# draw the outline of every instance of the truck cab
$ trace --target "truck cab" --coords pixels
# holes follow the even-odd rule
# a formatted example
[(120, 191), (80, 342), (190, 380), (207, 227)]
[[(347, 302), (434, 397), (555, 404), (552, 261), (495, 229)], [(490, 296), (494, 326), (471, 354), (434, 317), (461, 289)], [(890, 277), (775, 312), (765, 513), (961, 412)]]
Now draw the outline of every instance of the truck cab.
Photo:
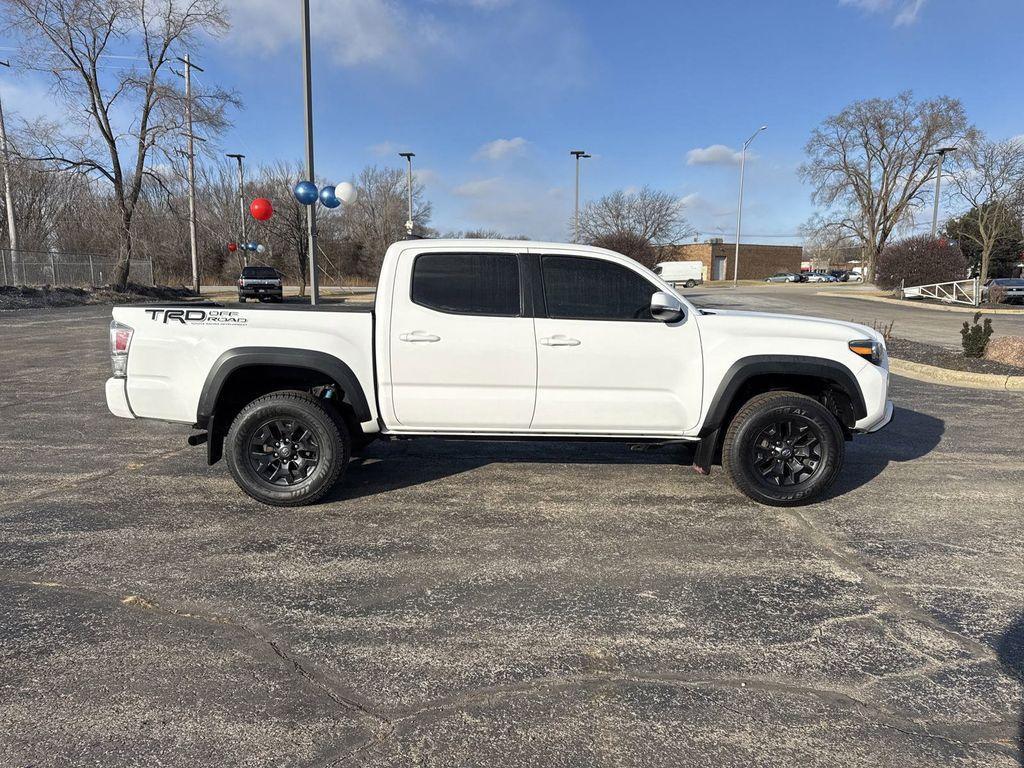
[(237, 482), (249, 494), (269, 504), (309, 503), (323, 496), (341, 475), (351, 453), (377, 438), (595, 439), (694, 443), (696, 464), (703, 472), (721, 460), (741, 491), (768, 505), (804, 503), (821, 495), (840, 469), (845, 438), (884, 427), (892, 415), (884, 341), (874, 330), (855, 324), (761, 313), (699, 310), (651, 271), (621, 254), (582, 245), (492, 240), (411, 240), (394, 244), (386, 253), (373, 305), (236, 307), (206, 304), (115, 308), (111, 334), (115, 375), (107, 383), (108, 404), (115, 415), (179, 421), (200, 431), (191, 440), (206, 443), (211, 463), (224, 455)]

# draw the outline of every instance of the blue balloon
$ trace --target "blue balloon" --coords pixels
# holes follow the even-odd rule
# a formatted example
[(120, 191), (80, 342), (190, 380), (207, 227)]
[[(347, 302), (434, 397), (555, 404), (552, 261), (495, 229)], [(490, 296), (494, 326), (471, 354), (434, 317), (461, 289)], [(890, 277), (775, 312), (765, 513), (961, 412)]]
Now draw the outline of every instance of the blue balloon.
[(254, 252), (258, 250), (259, 245), (255, 242), (251, 242), (246, 245), (247, 250), (252, 251)]
[(326, 186), (320, 189), (319, 199), (322, 205), (329, 209), (333, 209), (338, 207), (341, 205), (341, 201), (336, 195), (336, 188), (333, 186)]
[(318, 190), (315, 184), (309, 181), (301, 181), (293, 188), (293, 193), (297, 201), (301, 204), (307, 206), (312, 205), (318, 200)]

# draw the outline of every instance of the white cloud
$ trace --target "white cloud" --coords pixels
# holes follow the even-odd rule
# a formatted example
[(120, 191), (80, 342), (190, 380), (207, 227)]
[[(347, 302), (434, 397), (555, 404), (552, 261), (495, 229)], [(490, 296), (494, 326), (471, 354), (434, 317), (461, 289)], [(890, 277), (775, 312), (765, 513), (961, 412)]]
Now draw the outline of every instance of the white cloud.
[(894, 26), (906, 26), (914, 24), (919, 18), (921, 12), (928, 0), (839, 0), (840, 5), (855, 7), (867, 13), (879, 14), (883, 13), (888, 14), (895, 12), (893, 22)]
[(376, 156), (381, 157), (392, 155), (396, 155), (400, 150), (400, 145), (391, 141), (383, 141), (370, 146), (369, 151)]
[[(373, 64), (394, 68), (409, 65), (410, 61), (426, 50), (439, 48), (444, 36), (439, 25), (429, 14), (412, 12), (405, 6), (391, 0), (312, 0), (310, 9), (312, 37), (316, 43), (329, 45), (333, 59), (342, 66)], [(274, 51), (296, 44), (300, 36), (300, 14), (296, 5), (278, 0), (227, 0), (226, 5), (231, 15), (234, 43), (239, 45), (243, 41), (253, 48)]]
[(525, 150), (529, 143), (524, 137), (516, 137), (509, 139), (500, 138), (485, 144), (478, 149), (473, 158), (476, 159), (499, 160), (508, 157), (522, 154)]
[[(714, 144), (704, 148), (695, 148), (688, 151), (687, 156), (687, 165), (738, 165), (741, 157), (741, 152), (722, 144)], [(748, 160), (753, 157), (753, 153), (748, 151), (747, 156)]]
[(427, 168), (419, 169), (414, 167), (413, 176), (416, 181), (424, 185), (436, 185), (441, 183), (441, 175), (435, 170)]
[(495, 229), (507, 235), (524, 235), (533, 239), (559, 240), (565, 238), (568, 219), (571, 212), (571, 198), (566, 188), (559, 186), (550, 187), (531, 179), (522, 179), (503, 177), (493, 177), (482, 179), (472, 180), (456, 187), (451, 192), (463, 202), (455, 223), (462, 229)]

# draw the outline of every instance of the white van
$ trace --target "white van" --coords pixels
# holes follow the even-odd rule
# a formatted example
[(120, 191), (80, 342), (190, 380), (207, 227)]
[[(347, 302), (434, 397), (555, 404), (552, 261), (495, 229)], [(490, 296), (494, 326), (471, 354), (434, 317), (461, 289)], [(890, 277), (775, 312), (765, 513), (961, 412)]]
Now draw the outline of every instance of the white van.
[(674, 261), (657, 263), (653, 271), (666, 282), (674, 286), (683, 285), (688, 289), (704, 282), (704, 264), (700, 261)]

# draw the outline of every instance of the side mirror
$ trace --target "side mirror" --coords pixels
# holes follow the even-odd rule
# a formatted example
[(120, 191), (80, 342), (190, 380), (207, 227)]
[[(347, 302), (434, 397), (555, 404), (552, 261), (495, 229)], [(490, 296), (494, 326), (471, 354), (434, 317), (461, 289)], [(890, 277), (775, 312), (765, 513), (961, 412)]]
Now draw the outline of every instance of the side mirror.
[(679, 321), (685, 317), (685, 307), (676, 297), (668, 293), (659, 291), (653, 294), (651, 301), (651, 314), (653, 318), (666, 323), (671, 323)]

